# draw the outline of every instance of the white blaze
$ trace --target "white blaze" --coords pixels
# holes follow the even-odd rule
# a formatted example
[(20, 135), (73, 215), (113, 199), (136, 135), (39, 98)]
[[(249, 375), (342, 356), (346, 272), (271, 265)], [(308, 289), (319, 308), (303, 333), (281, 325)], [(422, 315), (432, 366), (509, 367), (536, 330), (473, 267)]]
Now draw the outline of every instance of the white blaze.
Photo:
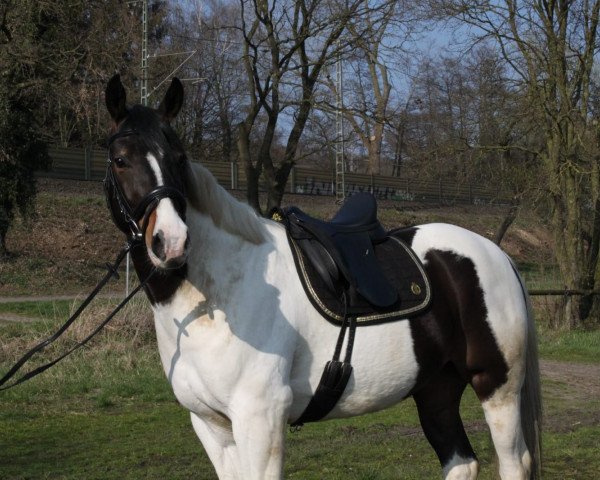
[[(155, 212), (156, 214), (156, 220), (152, 234), (154, 236), (161, 230), (164, 236), (166, 261), (179, 257), (185, 253), (185, 244), (187, 237), (187, 227), (180, 217), (175, 208), (171, 199), (165, 198), (160, 200)], [(148, 153), (146, 157), (151, 168), (156, 178), (157, 186), (164, 186), (164, 178), (157, 159), (152, 153)], [(161, 262), (149, 248), (149, 255), (154, 264), (162, 263)]]

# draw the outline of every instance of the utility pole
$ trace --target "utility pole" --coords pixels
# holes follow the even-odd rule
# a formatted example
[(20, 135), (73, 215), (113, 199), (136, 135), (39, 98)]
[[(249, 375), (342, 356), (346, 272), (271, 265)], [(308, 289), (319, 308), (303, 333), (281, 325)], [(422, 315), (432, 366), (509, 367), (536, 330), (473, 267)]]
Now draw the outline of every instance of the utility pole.
[[(147, 106), (148, 100), (148, 0), (142, 0), (142, 29), (141, 52), (141, 66), (140, 103), (145, 106)], [(130, 254), (128, 251), (126, 258), (125, 292), (126, 298), (129, 294), (130, 286)], [(138, 2), (129, 2), (133, 4)]]
[(345, 198), (345, 168), (344, 129), (343, 104), (343, 79), (342, 64), (339, 40), (337, 44), (338, 49), (336, 67), (336, 111), (335, 115), (336, 125), (336, 136), (335, 159), (336, 177), (335, 181), (336, 203), (343, 203)]

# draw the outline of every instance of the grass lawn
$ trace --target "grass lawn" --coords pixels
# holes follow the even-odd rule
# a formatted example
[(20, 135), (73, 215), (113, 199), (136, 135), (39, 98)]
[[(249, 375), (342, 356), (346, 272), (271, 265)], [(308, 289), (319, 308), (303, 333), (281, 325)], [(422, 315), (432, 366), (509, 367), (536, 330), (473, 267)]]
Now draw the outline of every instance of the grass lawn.
[(70, 300), (55, 300), (53, 301), (25, 301), (0, 303), (0, 313), (10, 313), (19, 315), (30, 318), (50, 319), (61, 318), (67, 319), (73, 310), (74, 302)]
[[(213, 469), (192, 429), (187, 412), (177, 404), (163, 373), (147, 320), (142, 319), (138, 325), (131, 326), (123, 320), (96, 340), (39, 377), (12, 390), (0, 393), (0, 478), (5, 480), (32, 479), (216, 479)], [(308, 480), (326, 479), (375, 480), (440, 478), (440, 469), (435, 455), (422, 435), (413, 401), (409, 399), (396, 407), (358, 418), (307, 425), (299, 432), (289, 433), (286, 478)], [(600, 411), (600, 399), (574, 397), (567, 382), (546, 379), (543, 386), (548, 423), (544, 439), (544, 479), (596, 479), (600, 470), (600, 423), (589, 418)], [(599, 332), (581, 332), (552, 336), (542, 332), (540, 347), (543, 356), (551, 359), (599, 362), (600, 358)], [(24, 324), (0, 323), (0, 372), (5, 372), (19, 351), (52, 330), (60, 321), (49, 315), (43, 321)], [(481, 479), (494, 479), (493, 451), (478, 401), (468, 389), (462, 404), (463, 419), (481, 464)], [(63, 311), (68, 306), (53, 304), (38, 307), (40, 312)], [(572, 421), (562, 421), (567, 413)]]

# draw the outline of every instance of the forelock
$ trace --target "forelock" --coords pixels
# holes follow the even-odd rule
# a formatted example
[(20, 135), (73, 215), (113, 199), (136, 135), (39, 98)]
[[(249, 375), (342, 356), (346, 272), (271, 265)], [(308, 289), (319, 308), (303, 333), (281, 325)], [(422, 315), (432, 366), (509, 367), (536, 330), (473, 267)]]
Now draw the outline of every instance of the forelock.
[(136, 132), (136, 137), (141, 147), (154, 156), (158, 162), (166, 182), (182, 190), (185, 188), (183, 178), (185, 162), (187, 158), (182, 145), (175, 132), (167, 122), (163, 121), (159, 113), (153, 109), (139, 105), (134, 105), (130, 110), (120, 129), (122, 131), (129, 129)]
[(121, 130), (131, 129), (137, 133), (137, 138), (147, 150), (154, 154), (157, 158), (161, 158), (168, 148), (168, 144), (162, 131), (161, 120), (159, 115), (152, 109), (139, 105), (135, 105), (129, 110), (128, 114), (121, 127)]

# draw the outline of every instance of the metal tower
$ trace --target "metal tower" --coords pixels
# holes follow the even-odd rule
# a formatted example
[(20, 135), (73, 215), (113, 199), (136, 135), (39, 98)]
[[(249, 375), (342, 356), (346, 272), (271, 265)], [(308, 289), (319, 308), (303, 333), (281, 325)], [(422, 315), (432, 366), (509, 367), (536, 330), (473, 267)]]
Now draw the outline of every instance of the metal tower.
[(148, 99), (148, 0), (142, 0), (142, 32), (141, 55), (141, 83), (140, 87), (141, 97), (141, 104), (147, 107)]
[(341, 55), (339, 51), (340, 46), (338, 42), (338, 50), (336, 66), (336, 111), (335, 115), (336, 127), (335, 160), (335, 187), (336, 203), (343, 203), (345, 196), (345, 170), (344, 131), (343, 100), (343, 79)]

